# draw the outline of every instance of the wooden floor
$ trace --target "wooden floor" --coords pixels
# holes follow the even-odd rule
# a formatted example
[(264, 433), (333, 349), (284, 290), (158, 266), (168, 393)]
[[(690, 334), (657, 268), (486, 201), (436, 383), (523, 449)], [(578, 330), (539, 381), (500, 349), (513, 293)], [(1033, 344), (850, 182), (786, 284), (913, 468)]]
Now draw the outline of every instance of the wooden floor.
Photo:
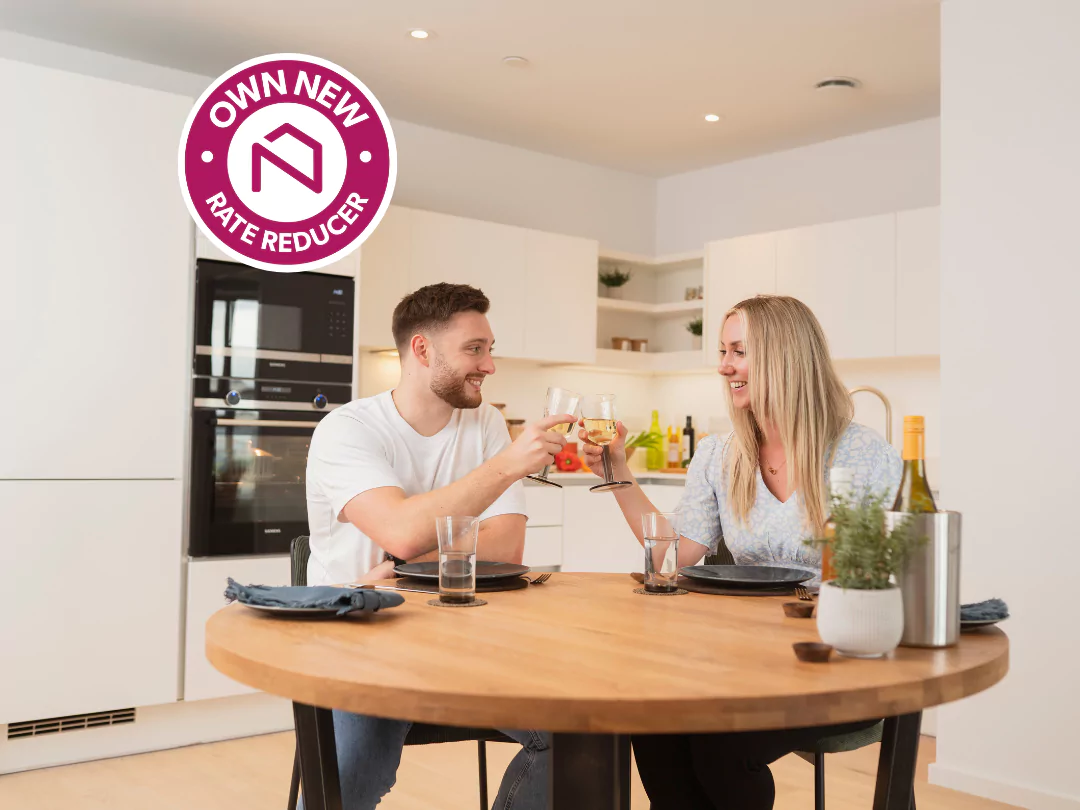
[[(277, 734), (121, 758), (0, 776), (0, 808), (38, 810), (285, 810), (293, 751), (292, 735)], [(427, 810), (434, 808), (472, 810), (478, 806), (476, 743), (457, 743), (406, 748), (396, 788), (380, 805), (380, 810)], [(877, 759), (877, 745), (854, 753), (831, 755), (827, 758), (827, 802), (829, 810), (864, 810), (871, 807)], [(1010, 806), (926, 784), (926, 764), (934, 758), (934, 738), (923, 738), (916, 791), (918, 810), (990, 810)], [(813, 807), (813, 771), (810, 765), (792, 755), (773, 765), (777, 786), (776, 810), (808, 810)], [(492, 800), (503, 770), (517, 747), (491, 742), (488, 746)], [(649, 804), (634, 771), (633, 809), (646, 810)]]

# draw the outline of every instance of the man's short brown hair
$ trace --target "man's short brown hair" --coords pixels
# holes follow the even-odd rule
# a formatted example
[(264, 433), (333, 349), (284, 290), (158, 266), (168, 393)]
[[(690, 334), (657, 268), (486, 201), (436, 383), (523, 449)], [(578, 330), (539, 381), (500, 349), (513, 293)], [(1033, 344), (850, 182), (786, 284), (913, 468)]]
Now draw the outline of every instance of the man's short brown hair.
[(404, 297), (395, 308), (392, 320), (392, 334), (398, 350), (403, 353), (414, 335), (445, 328), (456, 314), (471, 311), (486, 314), (490, 306), (489, 300), (481, 290), (465, 284), (439, 283), (423, 287)]

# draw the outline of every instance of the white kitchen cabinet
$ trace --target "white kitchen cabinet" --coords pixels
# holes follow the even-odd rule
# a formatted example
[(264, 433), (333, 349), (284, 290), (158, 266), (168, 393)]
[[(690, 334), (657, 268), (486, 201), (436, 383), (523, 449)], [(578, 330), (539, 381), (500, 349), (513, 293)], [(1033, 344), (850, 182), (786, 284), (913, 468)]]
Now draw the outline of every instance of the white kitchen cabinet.
[(598, 242), (591, 240), (531, 230), (526, 232), (526, 272), (524, 298), (519, 306), (525, 321), (524, 356), (532, 359), (576, 363), (594, 363), (596, 358), (597, 310), (597, 288), (595, 282), (598, 259)]
[(469, 284), (483, 290), (492, 303), (487, 316), (494, 334), (496, 354), (508, 357), (524, 357), (525, 323), (526, 230), (492, 223), (415, 209), (412, 213), (412, 245), (409, 277), (411, 290), (441, 282)]
[(379, 224), (360, 248), (360, 281), (358, 287), (360, 317), (358, 324), (358, 341), (360, 346), (372, 348), (392, 348), (394, 344), (391, 328), (393, 311), (402, 298), (413, 290), (410, 283), (411, 249), (413, 210), (391, 205)]
[(706, 298), (703, 335), (706, 363), (714, 366), (718, 364), (718, 346), (721, 327), (725, 313), (734, 305), (747, 298), (760, 294), (775, 293), (777, 285), (776, 270), (776, 233), (763, 233), (709, 243), (706, 247), (706, 271), (705, 276)]
[(3, 687), (0, 691), (0, 724), (60, 716), (167, 703), (177, 700), (180, 626), (183, 483), (179, 481), (0, 481), (0, 510), (5, 522), (4, 566), (0, 566), (0, 634), (4, 648)]
[(896, 334), (897, 338), (897, 354), (902, 356), (937, 355), (940, 351), (940, 213), (938, 207), (901, 211), (897, 215)]
[(610, 494), (590, 492), (588, 486), (568, 486), (563, 489), (564, 497), (563, 552), (562, 570), (576, 572), (607, 572), (628, 573), (643, 570), (643, 551), (626, 522), (615, 498)]
[(226, 604), (224, 594), (228, 576), (243, 584), (290, 585), (291, 565), (289, 556), (234, 558), (219, 560), (201, 560), (189, 562), (187, 570), (187, 597), (184, 684), (183, 699), (191, 701), (245, 694), (257, 691), (222, 674), (207, 660), (205, 652), (205, 626), (210, 617)]
[(524, 485), (526, 511), (528, 516), (527, 527), (540, 527), (561, 526), (563, 522), (563, 490), (543, 485), (530, 485)]
[(562, 528), (557, 526), (547, 527), (530, 527), (526, 529), (526, 534), (523, 558), (523, 564), (535, 568), (556, 568), (562, 565)]
[(800, 228), (777, 233), (776, 292), (800, 299), (812, 309), (825, 331), (833, 357), (838, 359), (886, 357), (896, 355), (896, 216), (890, 214)]
[(183, 473), (190, 367), (192, 226), (178, 187), (175, 145), (193, 101), (188, 97), (23, 63), (0, 60), (0, 86), (5, 87), (5, 120), (19, 124), (0, 127), (0, 234), (6, 254), (0, 265), (0, 344), (6, 348), (3, 369), (6, 395), (0, 399), (0, 423), (6, 426), (0, 445), (0, 479), (180, 478)]

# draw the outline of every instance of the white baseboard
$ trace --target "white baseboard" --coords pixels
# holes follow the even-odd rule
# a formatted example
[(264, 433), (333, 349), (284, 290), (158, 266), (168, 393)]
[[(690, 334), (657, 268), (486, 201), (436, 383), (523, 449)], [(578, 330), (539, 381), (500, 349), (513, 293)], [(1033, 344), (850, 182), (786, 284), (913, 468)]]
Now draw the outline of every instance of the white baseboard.
[(288, 730), (292, 728), (292, 703), (282, 698), (259, 693), (219, 699), (177, 703), (137, 708), (135, 723), (7, 740), (6, 726), (0, 725), (0, 774), (142, 753), (190, 745)]
[(929, 782), (933, 784), (1012, 805), (1029, 810), (1080, 810), (1080, 798), (1045, 792), (1033, 788), (1000, 781), (957, 769), (943, 766), (933, 762), (929, 767)]

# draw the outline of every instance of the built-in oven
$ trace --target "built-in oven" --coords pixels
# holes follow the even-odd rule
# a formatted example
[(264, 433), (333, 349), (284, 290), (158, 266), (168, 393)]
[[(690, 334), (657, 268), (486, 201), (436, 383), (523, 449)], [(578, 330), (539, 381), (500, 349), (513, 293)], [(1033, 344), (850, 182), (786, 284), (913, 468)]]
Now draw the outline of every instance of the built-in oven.
[(282, 274), (227, 263), (199, 261), (197, 267), (196, 351), (193, 360), (193, 388), (189, 554), (193, 558), (287, 554), (292, 538), (308, 533), (306, 503), (306, 465), (311, 436), (319, 421), (331, 410), (352, 399), (352, 348), (353, 279), (309, 273)]

